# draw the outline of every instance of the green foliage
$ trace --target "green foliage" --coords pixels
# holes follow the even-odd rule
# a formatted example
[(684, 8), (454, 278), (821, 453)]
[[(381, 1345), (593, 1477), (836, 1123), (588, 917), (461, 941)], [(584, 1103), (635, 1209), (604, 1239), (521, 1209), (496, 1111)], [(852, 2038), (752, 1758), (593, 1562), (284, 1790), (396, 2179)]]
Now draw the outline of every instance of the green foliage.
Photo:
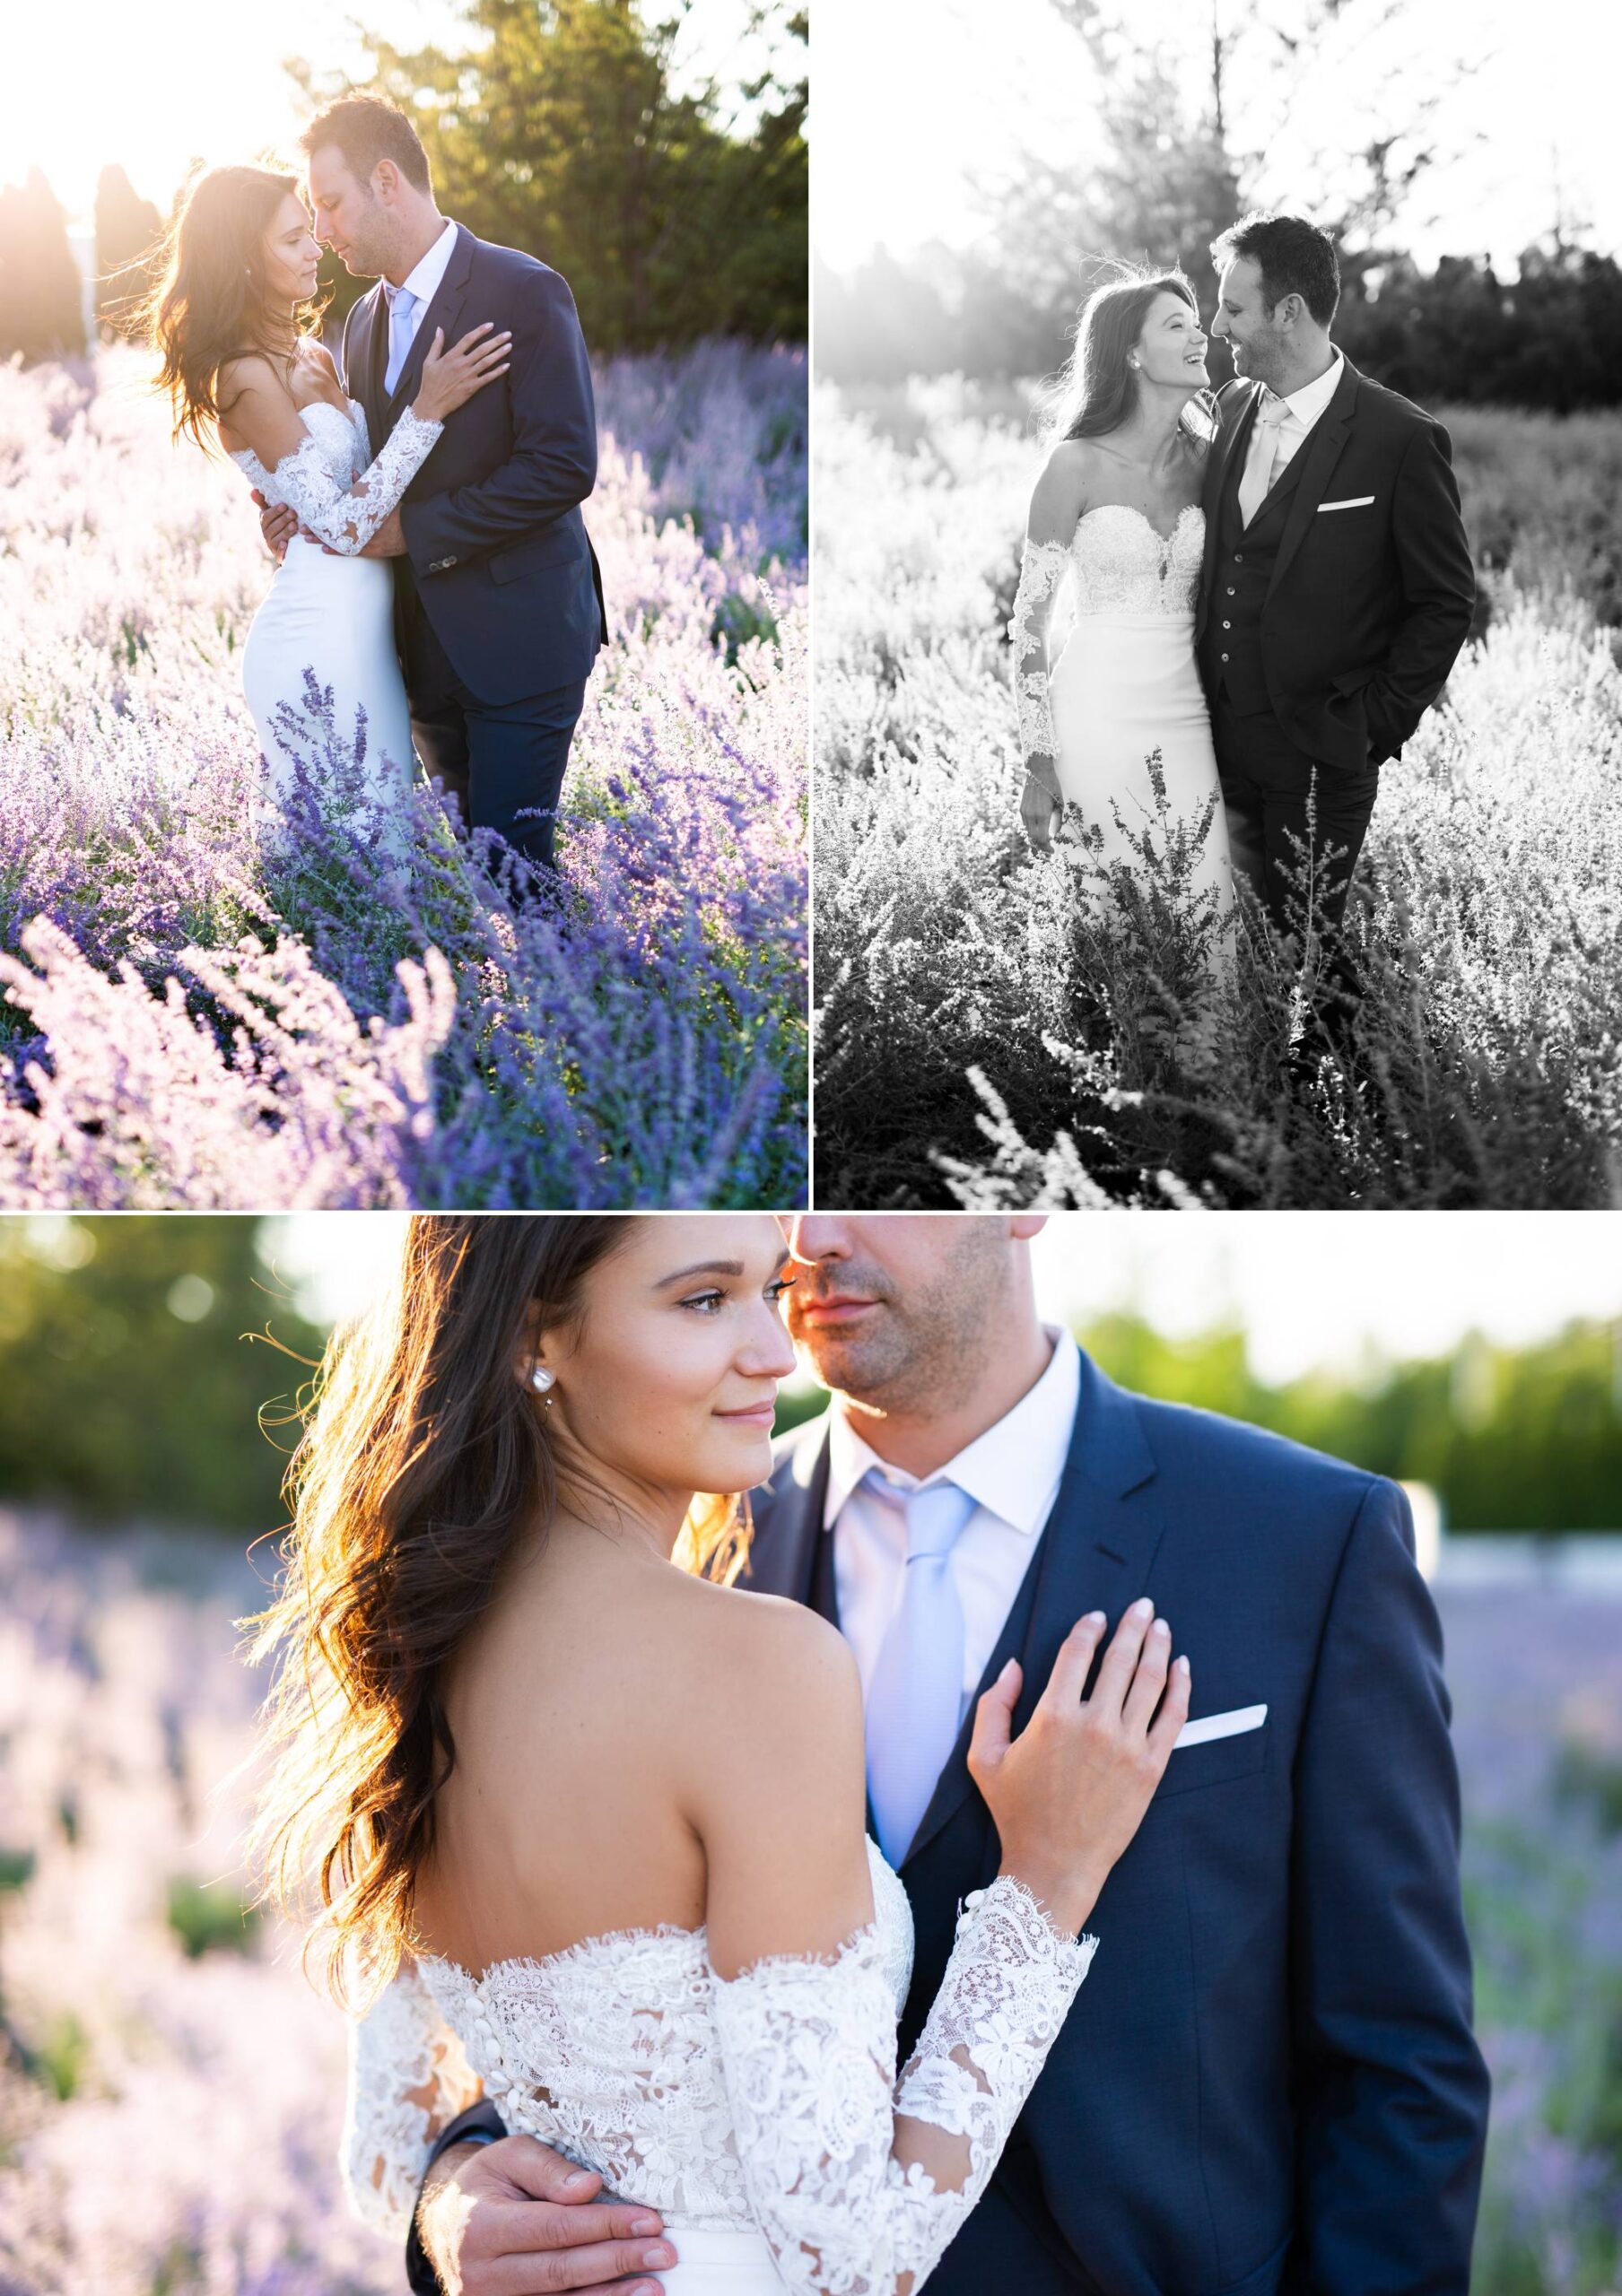
[[(431, 156), (440, 207), (485, 239), (520, 248), (550, 264), (571, 283), (592, 352), (641, 351), (727, 335), (766, 342), (806, 337), (807, 173), (805, 81), (761, 77), (741, 91), (753, 114), (747, 132), (732, 133), (715, 87), (678, 93), (672, 83), (672, 55), (685, 12), (653, 24), (628, 0), (461, 0), (469, 48), (453, 56), (431, 48), (405, 53), (377, 34), (369, 38), (377, 86), (413, 114)], [(805, 12), (787, 13), (780, 3), (756, 13), (798, 48), (807, 38)], [(362, 289), (334, 273), (335, 321)]]
[(1215, 1331), (1190, 1340), (1170, 1340), (1135, 1317), (1116, 1316), (1096, 1321), (1081, 1335), (1109, 1376), (1145, 1394), (1243, 1419), (1395, 1480), (1427, 1483), (1439, 1492), (1448, 1522), (1462, 1530), (1526, 1531), (1622, 1528), (1622, 1325), (1577, 1323), (1537, 1346), (1513, 1351), (1471, 1335), (1451, 1356), (1392, 1365), (1371, 1380), (1317, 1370), (1280, 1387), (1269, 1387), (1253, 1375), (1238, 1330)]
[(202, 1883), (187, 1875), (170, 1879), (166, 1896), (166, 1916), (169, 1927), (179, 1938), (187, 1957), (196, 1960), (210, 1950), (249, 1951), (260, 1918), (257, 1909), (245, 1903), (236, 1883), (225, 1880)]
[(310, 1370), (249, 1334), (273, 1335), (306, 1361), (318, 1360), (323, 1339), (286, 1304), (255, 1252), (257, 1222), (251, 1218), (161, 1215), (109, 1219), (36, 1219), (0, 1222), (0, 1494), (62, 1503), (92, 1519), (200, 1520), (227, 1530), (271, 1530), (283, 1519), (277, 1492), (291, 1433), (272, 1429), (274, 1444), (255, 1429), (261, 1405), (283, 1413)]
[(35, 1852), (31, 1849), (14, 1849), (0, 1848), (0, 1895), (24, 1888), (32, 1876), (37, 1860)]

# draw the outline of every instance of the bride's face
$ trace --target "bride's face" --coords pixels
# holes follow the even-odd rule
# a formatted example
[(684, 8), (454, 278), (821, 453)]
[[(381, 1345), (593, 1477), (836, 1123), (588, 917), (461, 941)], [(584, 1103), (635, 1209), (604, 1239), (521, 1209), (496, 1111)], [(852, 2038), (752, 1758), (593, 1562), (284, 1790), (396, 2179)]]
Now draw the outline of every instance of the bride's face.
[(1196, 314), (1180, 295), (1168, 290), (1156, 296), (1146, 317), (1135, 353), (1146, 381), (1191, 392), (1207, 387), (1209, 380), (1206, 364), (1207, 339)]
[(631, 1222), (624, 1244), (592, 1269), (582, 1287), (583, 1314), (576, 1328), (546, 1333), (540, 1342), (539, 1359), (556, 1376), (549, 1406), (569, 1438), (615, 1483), (652, 1492), (737, 1492), (767, 1478), (778, 1383), (795, 1362), (780, 1304), (791, 1274), (783, 1228), (770, 1214), (643, 1216)]
[(315, 293), (320, 251), (301, 202), (290, 191), (283, 199), (263, 244), (262, 254), (267, 298), (274, 303), (292, 304), (306, 300)]

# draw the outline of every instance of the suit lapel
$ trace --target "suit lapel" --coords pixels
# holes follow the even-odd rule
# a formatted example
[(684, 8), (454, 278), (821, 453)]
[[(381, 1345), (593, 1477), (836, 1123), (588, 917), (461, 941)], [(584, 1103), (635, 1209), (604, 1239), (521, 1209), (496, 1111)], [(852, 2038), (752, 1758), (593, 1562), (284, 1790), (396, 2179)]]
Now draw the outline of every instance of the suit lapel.
[(1081, 1389), (1068, 1455), (1055, 1501), (1010, 1613), (903, 1863), (903, 1869), (943, 1830), (973, 1788), (965, 1761), (973, 1727), (975, 1704), (1011, 1656), (1020, 1656), (1025, 1674), (1013, 1723), (1016, 1735), (1024, 1727), (1047, 1683), (1060, 1645), (1079, 1618), (1094, 1608), (1105, 1611), (1112, 1629), (1126, 1606), (1144, 1590), (1164, 1526), (1155, 1512), (1131, 1497), (1156, 1471), (1133, 1399), (1114, 1386), (1083, 1355)]
[[(415, 390), (436, 328), (444, 327), (447, 346), (456, 340), (456, 328), (465, 298), (476, 241), (464, 227), (457, 225), (457, 239), (440, 284), (423, 313), (394, 391), (388, 397), (384, 416), (387, 428), (391, 430), (399, 413)], [(378, 330), (386, 336), (387, 327)]]
[(1270, 596), (1311, 526), (1349, 430), (1359, 378), (1348, 361), (1343, 359), (1343, 373), (1330, 403), (1293, 462), (1302, 465), (1267, 594)]
[(1204, 552), (1196, 639), (1201, 635), (1216, 577), (1216, 562), (1219, 546), (1219, 517), (1223, 491), (1243, 435), (1247, 438), (1260, 394), (1253, 390), (1231, 420), (1223, 421), (1209, 456), (1202, 486), (1202, 505), (1205, 515)]
[(826, 1414), (796, 1435), (756, 1506), (758, 1526), (742, 1582), (748, 1589), (808, 1604), (813, 1600), (819, 1540), (830, 1474)]

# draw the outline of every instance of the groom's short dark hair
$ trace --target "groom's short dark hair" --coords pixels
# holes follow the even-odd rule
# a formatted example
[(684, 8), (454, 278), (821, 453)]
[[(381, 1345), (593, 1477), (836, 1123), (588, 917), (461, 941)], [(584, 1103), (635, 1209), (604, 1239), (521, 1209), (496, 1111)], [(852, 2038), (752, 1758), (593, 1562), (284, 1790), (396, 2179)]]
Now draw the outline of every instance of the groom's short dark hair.
[(1285, 296), (1298, 292), (1315, 322), (1327, 329), (1333, 318), (1339, 297), (1339, 272), (1334, 245), (1329, 235), (1304, 218), (1255, 211), (1245, 215), (1222, 233), (1211, 246), (1212, 260), (1219, 266), (1229, 258), (1247, 258), (1257, 265), (1261, 275), (1261, 293), (1269, 313)]
[(307, 158), (321, 148), (336, 148), (357, 180), (364, 186), (380, 160), (389, 159), (406, 179), (422, 192), (431, 188), (430, 161), (416, 130), (406, 114), (386, 98), (357, 93), (329, 104), (310, 122), (299, 141)]

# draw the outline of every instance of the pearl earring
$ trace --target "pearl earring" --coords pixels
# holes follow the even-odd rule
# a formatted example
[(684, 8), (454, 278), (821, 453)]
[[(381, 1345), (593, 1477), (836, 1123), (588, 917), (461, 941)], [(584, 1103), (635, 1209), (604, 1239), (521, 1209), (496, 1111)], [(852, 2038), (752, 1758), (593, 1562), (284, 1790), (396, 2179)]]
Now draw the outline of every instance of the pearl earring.
[(543, 1364), (537, 1361), (530, 1372), (530, 1384), (536, 1392), (545, 1395), (555, 1385), (555, 1374)]

